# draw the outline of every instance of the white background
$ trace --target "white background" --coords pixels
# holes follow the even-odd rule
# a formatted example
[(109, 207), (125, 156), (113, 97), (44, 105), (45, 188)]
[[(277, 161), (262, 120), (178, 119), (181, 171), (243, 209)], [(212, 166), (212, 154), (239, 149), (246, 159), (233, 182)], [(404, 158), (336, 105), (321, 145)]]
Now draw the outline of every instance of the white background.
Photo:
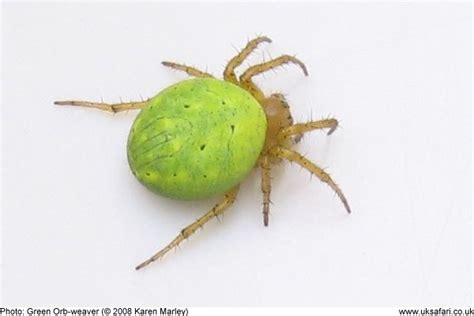
[[(396, 4), (269, 4), (7, 4), (3, 8), (2, 84), (3, 302), (7, 304), (133, 305), (250, 306), (310, 305), (314, 306), (467, 305), (472, 296), (471, 132), (471, 12), (469, 4), (400, 3)], [(329, 137), (319, 131), (306, 136), (297, 149), (330, 172), (348, 198), (354, 212), (349, 217), (332, 191), (299, 167), (286, 164), (274, 168), (270, 227), (263, 227), (258, 171), (244, 182), (238, 201), (219, 222), (213, 221), (168, 256), (138, 273), (133, 267), (166, 244), (185, 226), (208, 210), (218, 199), (195, 202), (172, 201), (149, 193), (129, 172), (126, 157), (126, 138), (136, 112), (112, 114), (90, 109), (54, 106), (52, 101), (71, 98), (114, 102), (151, 96), (186, 76), (161, 66), (162, 59), (188, 63), (220, 75), (226, 62), (257, 33), (272, 37), (273, 44), (264, 44), (249, 60), (250, 64), (286, 53), (295, 54), (306, 63), (311, 75), (305, 78), (297, 67), (288, 66), (257, 78), (266, 92), (285, 92), (297, 121), (333, 116), (341, 120), (342, 127)]]

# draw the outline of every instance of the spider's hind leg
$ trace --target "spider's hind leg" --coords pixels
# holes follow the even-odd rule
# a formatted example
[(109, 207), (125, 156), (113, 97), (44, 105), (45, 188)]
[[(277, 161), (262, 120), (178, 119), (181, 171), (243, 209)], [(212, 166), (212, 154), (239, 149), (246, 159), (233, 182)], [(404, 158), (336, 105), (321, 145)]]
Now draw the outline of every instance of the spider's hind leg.
[(180, 234), (165, 247), (150, 258), (137, 266), (136, 271), (146, 266), (160, 258), (164, 256), (168, 252), (172, 249), (177, 247), (180, 243), (196, 232), (197, 229), (201, 227), (214, 217), (218, 217), (220, 215), (230, 206), (235, 202), (236, 197), (239, 190), (238, 186), (232, 189), (226, 193), (224, 199), (213, 207), (212, 209), (193, 223), (181, 230)]
[(94, 108), (114, 113), (124, 111), (130, 110), (143, 109), (146, 105), (149, 99), (144, 101), (136, 101), (121, 103), (110, 104), (102, 102), (78, 101), (74, 100), (60, 101), (55, 101), (54, 104), (59, 105), (64, 105), (77, 106)]
[(212, 78), (214, 77), (210, 74), (206, 72), (200, 70), (193, 67), (188, 66), (184, 64), (180, 64), (172, 62), (167, 61), (163, 61), (162, 63), (163, 65), (174, 69), (177, 70), (185, 72), (190, 76), (201, 78), (205, 78), (208, 77)]

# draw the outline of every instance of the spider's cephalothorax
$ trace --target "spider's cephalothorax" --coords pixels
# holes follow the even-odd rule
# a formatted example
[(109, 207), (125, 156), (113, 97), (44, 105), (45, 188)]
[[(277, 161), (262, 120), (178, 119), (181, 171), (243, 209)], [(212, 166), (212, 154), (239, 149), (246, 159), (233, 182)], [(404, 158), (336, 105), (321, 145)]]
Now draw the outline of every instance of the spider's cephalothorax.
[[(154, 98), (144, 101), (112, 104), (83, 101), (59, 101), (54, 104), (91, 107), (115, 113), (133, 109), (143, 109), (135, 121), (129, 136), (128, 148), (129, 162), (133, 173), (141, 182), (154, 191), (175, 198), (202, 198), (214, 193), (227, 191), (223, 199), (203, 216), (185, 228), (164, 248), (136, 267), (139, 269), (160, 258), (187, 238), (211, 219), (218, 216), (235, 201), (239, 188), (238, 183), (254, 165), (261, 169), (261, 187), (263, 194), (263, 211), (264, 225), (268, 226), (271, 185), (271, 165), (284, 159), (296, 163), (329, 185), (336, 193), (350, 214), (350, 207), (342, 192), (326, 172), (291, 148), (307, 132), (320, 129), (328, 129), (328, 136), (337, 128), (338, 122), (333, 118), (294, 124), (289, 106), (283, 95), (277, 93), (266, 96), (252, 80), (254, 76), (288, 63), (297, 64), (307, 76), (306, 66), (294, 56), (285, 55), (250, 67), (237, 77), (235, 70), (261, 42), (272, 42), (269, 38), (262, 36), (249, 41), (245, 47), (228, 62), (224, 71), (224, 81), (217, 80), (210, 74), (188, 66), (171, 62), (163, 62), (163, 65), (185, 72), (189, 75), (200, 79), (179, 83), (164, 90)], [(190, 147), (191, 153), (182, 149)], [(201, 168), (206, 165), (210, 168)]]
[(267, 128), (266, 139), (263, 154), (264, 154), (271, 148), (277, 145), (288, 145), (288, 140), (284, 140), (284, 144), (278, 139), (278, 135), (279, 131), (293, 124), (293, 119), (290, 112), (289, 106), (287, 102), (282, 94), (272, 94), (271, 96), (264, 99), (261, 103), (267, 118)]

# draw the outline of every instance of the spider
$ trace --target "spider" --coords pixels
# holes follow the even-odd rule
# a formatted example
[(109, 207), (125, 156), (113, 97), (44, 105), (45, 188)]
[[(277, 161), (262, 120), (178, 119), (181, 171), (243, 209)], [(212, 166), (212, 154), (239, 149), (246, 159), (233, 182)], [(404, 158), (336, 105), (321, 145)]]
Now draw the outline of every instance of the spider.
[[(267, 36), (261, 36), (249, 41), (243, 49), (227, 63), (223, 74), (224, 80), (215, 79), (211, 74), (186, 65), (167, 61), (162, 62), (163, 65), (185, 73), (198, 79), (190, 79), (164, 90), (163, 95), (143, 101), (111, 104), (85, 101), (56, 101), (55, 104), (89, 107), (114, 113), (129, 110), (142, 110), (136, 120), (129, 136), (128, 151), (129, 162), (134, 175), (151, 190), (176, 198), (188, 199), (205, 197), (227, 185), (223, 199), (204, 215), (186, 227), (164, 248), (136, 267), (137, 271), (162, 257), (194, 233), (211, 219), (217, 217), (233, 204), (239, 191), (239, 183), (252, 167), (261, 168), (261, 188), (263, 195), (263, 222), (266, 227), (269, 223), (269, 216), (271, 185), (271, 169), (273, 165), (284, 160), (296, 163), (330, 186), (341, 200), (347, 212), (351, 212), (348, 202), (339, 187), (324, 170), (291, 148), (300, 140), (304, 133), (320, 129), (328, 129), (328, 135), (332, 134), (338, 126), (338, 121), (332, 118), (295, 124), (291, 115), (289, 106), (283, 94), (277, 93), (266, 96), (252, 80), (255, 76), (286, 64), (294, 64), (300, 67), (306, 77), (308, 72), (303, 62), (293, 56), (286, 55), (249, 67), (238, 78), (234, 70), (262, 43), (271, 41)], [(248, 105), (243, 122), (261, 114), (262, 119), (255, 122), (263, 123), (258, 127), (246, 127), (255, 135), (255, 140), (249, 139), (249, 134), (239, 140), (247, 167), (238, 172), (238, 177), (231, 181), (223, 182), (216, 178), (217, 187), (210, 186), (209, 192), (204, 192), (206, 185), (197, 182), (191, 185), (197, 192), (183, 194), (181, 187), (170, 189), (160, 187), (161, 182), (166, 182), (168, 178), (163, 180), (147, 169), (143, 171), (143, 165), (155, 165), (158, 145), (162, 147), (169, 145), (168, 151), (173, 150), (182, 143), (172, 143), (173, 135), (170, 131), (175, 128), (183, 134), (188, 133), (192, 125), (184, 116), (192, 104), (187, 104), (186, 98), (202, 97), (204, 90), (225, 99), (226, 93), (235, 95), (232, 115), (238, 112), (244, 105)], [(164, 121), (170, 118), (179, 121), (178, 127), (165, 122), (153, 136), (145, 135), (144, 130), (157, 125), (159, 120)], [(167, 109), (162, 103), (171, 103), (172, 112), (178, 104), (181, 112), (168, 117), (155, 117)], [(196, 123), (211, 119), (201, 113), (214, 100), (207, 93), (209, 98), (200, 109)], [(135, 149), (152, 140), (157, 141), (149, 149), (143, 150)], [(180, 183), (178, 173), (172, 170), (172, 184)], [(150, 123), (140, 129), (140, 134), (136, 130), (148, 118)], [(225, 116), (223, 123), (228, 121), (226, 109), (218, 115)], [(199, 181), (209, 181), (207, 174), (203, 174)], [(230, 125), (231, 129), (231, 138), (236, 130), (236, 125)], [(200, 152), (206, 148), (206, 144), (199, 144)], [(206, 88), (200, 92), (192, 92), (202, 86)], [(222, 144), (222, 134), (218, 134), (218, 143)], [(152, 112), (156, 105), (161, 112)], [(224, 99), (218, 108), (224, 109)], [(251, 151), (253, 147), (257, 149), (252, 156)], [(146, 151), (152, 160), (147, 161)], [(257, 138), (259, 128), (262, 136)], [(165, 163), (166, 173), (170, 167)], [(197, 144), (193, 145), (198, 153)], [(174, 152), (166, 157), (173, 157)], [(172, 160), (174, 165), (177, 159)], [(184, 135), (187, 140), (189, 135)], [(144, 158), (146, 163), (141, 163)]]

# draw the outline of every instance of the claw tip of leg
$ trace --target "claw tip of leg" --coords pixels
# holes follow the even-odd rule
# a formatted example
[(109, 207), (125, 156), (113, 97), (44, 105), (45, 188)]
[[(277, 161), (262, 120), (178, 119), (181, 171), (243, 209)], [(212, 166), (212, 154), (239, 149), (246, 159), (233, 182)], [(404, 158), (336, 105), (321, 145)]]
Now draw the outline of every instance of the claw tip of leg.
[(327, 135), (331, 135), (336, 129), (336, 127), (333, 127), (335, 128), (331, 128), (328, 132)]
[(263, 41), (267, 41), (265, 42), (271, 43), (272, 41), (269, 37), (265, 36), (262, 37)]
[(350, 207), (346, 202), (345, 207), (348, 214), (351, 214), (351, 208)]
[(142, 269), (142, 268), (146, 266), (146, 264), (142, 263), (135, 267), (135, 271), (136, 269), (137, 271)]

